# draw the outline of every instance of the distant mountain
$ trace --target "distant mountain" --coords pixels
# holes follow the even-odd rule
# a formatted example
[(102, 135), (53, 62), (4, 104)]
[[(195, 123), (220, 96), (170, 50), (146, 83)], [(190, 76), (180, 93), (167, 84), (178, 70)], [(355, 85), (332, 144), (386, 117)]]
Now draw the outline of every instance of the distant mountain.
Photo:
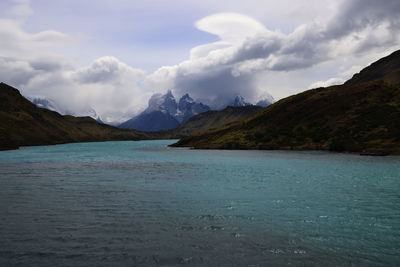
[(172, 93), (171, 90), (167, 90), (169, 91), (164, 95), (163, 95), (159, 93), (152, 95), (148, 102), (148, 106), (144, 112), (142, 113), (150, 113), (154, 111), (161, 111), (162, 113), (169, 114), (172, 116), (176, 116), (178, 107), (175, 98)]
[(248, 106), (252, 105), (252, 104), (245, 101), (244, 97), (243, 97), (239, 95), (238, 94), (229, 106), (238, 107)]
[(325, 150), (359, 152), (366, 154), (400, 154), (400, 77), (399, 73), (400, 59), (400, 50), (368, 66), (343, 85), (313, 89), (281, 100), (271, 105), (252, 117), (228, 126), (200, 133), (182, 139), (174, 146), (186, 146), (198, 148), (231, 149), (268, 149)]
[(133, 129), (149, 132), (172, 129), (187, 121), (190, 118), (198, 114), (209, 110), (210, 108), (202, 103), (196, 102), (186, 93), (179, 101), (178, 105), (170, 89), (165, 95), (159, 94), (154, 94), (149, 100), (148, 107), (141, 114), (119, 125), (120, 128)]
[(179, 123), (184, 123), (192, 117), (196, 115), (207, 111), (210, 110), (210, 107), (199, 102), (195, 102), (189, 95), (190, 94), (184, 94), (179, 101), (178, 108), (177, 121), (178, 119)]
[(22, 96), (18, 90), (1, 82), (0, 84), (0, 150), (17, 148), (21, 146), (40, 145), (47, 145), (74, 142), (108, 141), (113, 140), (138, 140), (151, 138), (148, 134), (132, 130), (125, 130), (102, 124), (89, 117), (83, 117), (63, 116), (56, 112), (46, 109), (38, 107)]
[(267, 95), (269, 96), (265, 98), (260, 100), (256, 103), (256, 106), (264, 107), (264, 108), (274, 103), (275, 102), (274, 98), (270, 95)]
[(118, 126), (119, 128), (128, 129), (134, 129), (142, 131), (151, 132), (155, 132), (161, 130), (167, 130), (175, 128), (179, 126), (179, 122), (172, 116), (168, 113), (165, 113), (161, 111), (153, 111), (149, 113), (143, 113), (123, 123)]
[(77, 112), (72, 111), (60, 105), (53, 100), (48, 98), (43, 98), (35, 97), (37, 98), (33, 98), (29, 99), (32, 103), (41, 108), (45, 108), (59, 113), (62, 115), (68, 115), (75, 116), (84, 117), (88, 116), (91, 117), (100, 123), (104, 123), (101, 119), (100, 117), (93, 108), (89, 107), (83, 111)]

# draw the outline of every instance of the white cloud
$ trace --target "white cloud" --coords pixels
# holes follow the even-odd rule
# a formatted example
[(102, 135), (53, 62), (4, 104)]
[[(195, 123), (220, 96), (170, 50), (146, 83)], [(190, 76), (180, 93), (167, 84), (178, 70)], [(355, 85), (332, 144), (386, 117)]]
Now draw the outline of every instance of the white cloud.
[[(291, 73), (305, 69), (310, 69), (324, 62), (337, 61), (343, 58), (350, 58), (361, 57), (366, 54), (375, 55), (399, 48), (400, 36), (400, 17), (396, 16), (400, 10), (400, 2), (391, 0), (384, 4), (371, 0), (366, 1), (355, 0), (343, 2), (336, 14), (324, 21), (314, 21), (298, 26), (292, 33), (286, 34), (276, 31), (271, 31), (255, 20), (239, 14), (229, 13), (215, 14), (204, 18), (196, 23), (196, 27), (219, 37), (219, 41), (192, 48), (190, 59), (176, 65), (163, 67), (147, 77), (146, 83), (149, 87), (156, 86), (160, 88), (172, 88), (178, 95), (188, 92), (195, 97), (202, 99), (215, 107), (222, 106), (228, 102), (235, 95), (239, 94), (249, 99), (254, 99), (255, 95), (260, 95), (259, 90), (268, 86), (259, 84), (256, 78), (261, 73), (271, 72), (276, 73), (282, 72), (290, 77)], [(329, 85), (346, 81), (344, 76), (317, 82), (312, 85)], [(384, 11), (387, 15), (383, 16)]]
[(319, 81), (312, 84), (308, 87), (311, 89), (313, 88), (326, 87), (334, 85), (339, 85), (344, 83), (345, 81), (344, 79), (340, 78), (331, 78), (325, 81)]
[(363, 67), (359, 65), (355, 65), (339, 73), (338, 77), (328, 78), (330, 79), (315, 82), (309, 85), (308, 88), (309, 89), (317, 88), (322, 87), (326, 87), (334, 85), (338, 85), (342, 84), (351, 78), (355, 74), (359, 72), (360, 72)]
[(30, 58), (48, 55), (57, 55), (56, 51), (73, 42), (74, 38), (66, 34), (52, 30), (48, 30), (32, 34), (27, 32), (22, 29), (23, 24), (20, 21), (11, 19), (0, 19), (0, 56), (7, 57), (17, 57)]
[(129, 118), (146, 107), (147, 99), (152, 95), (140, 88), (139, 84), (145, 76), (145, 72), (141, 70), (133, 68), (113, 57), (103, 57), (94, 61), (90, 66), (71, 70), (67, 69), (54, 70), (50, 72), (36, 72), (23, 87), (23, 94), (32, 97), (47, 97), (52, 99), (78, 114), (85, 111), (90, 107), (95, 109), (102, 119), (109, 122), (121, 121)]
[(81, 83), (85, 83), (89, 84), (92, 83), (111, 84), (120, 85), (121, 83), (140, 80), (144, 77), (145, 73), (143, 70), (135, 69), (120, 61), (116, 58), (111, 56), (104, 56), (94, 61), (89, 67), (85, 67), (78, 70), (75, 74), (75, 79)]
[(69, 60), (60, 54), (60, 50), (73, 43), (74, 38), (64, 33), (52, 30), (47, 30), (36, 33), (28, 33), (23, 28), (25, 23), (21, 18), (31, 15), (30, 0), (15, 0), (16, 4), (13, 9), (14, 19), (0, 19), (0, 79), (3, 81), (19, 88), (23, 94), (29, 97), (46, 97), (54, 100), (61, 105), (78, 114), (85, 111), (90, 107), (94, 108), (105, 121), (117, 121), (129, 118), (145, 107), (147, 100), (151, 94), (141, 89), (139, 85), (143, 80), (146, 74), (143, 70), (133, 68), (111, 56), (99, 58), (87, 67), (75, 68)]
[(223, 40), (228, 43), (232, 44), (236, 44), (242, 42), (247, 36), (251, 36), (261, 32), (265, 31), (265, 27), (261, 23), (254, 19), (248, 16), (242, 14), (232, 13), (220, 13), (208, 16), (201, 19), (195, 23), (196, 28), (203, 31), (219, 36)]
[(13, 7), (11, 11), (11, 13), (19, 19), (21, 20), (25, 20), (28, 17), (34, 14), (34, 12), (30, 5), (32, 1), (28, 0), (14, 0), (15, 5)]

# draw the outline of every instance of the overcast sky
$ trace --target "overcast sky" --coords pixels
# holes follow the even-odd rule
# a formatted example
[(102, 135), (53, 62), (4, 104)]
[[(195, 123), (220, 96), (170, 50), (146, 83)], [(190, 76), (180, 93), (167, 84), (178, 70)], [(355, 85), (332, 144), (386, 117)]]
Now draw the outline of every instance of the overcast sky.
[(92, 106), (105, 121), (121, 121), (129, 118), (144, 109), (150, 96), (157, 92), (165, 93), (169, 88), (178, 97), (188, 92), (194, 98), (214, 107), (221, 107), (239, 93), (252, 103), (271, 94), (277, 100), (310, 88), (342, 83), (368, 64), (400, 48), (400, 1), (396, 0), (273, 0), (204, 0), (200, 1), (174, 0), (153, 0), (141, 1), (119, 0), (1, 0), (0, 5), (0, 80), (19, 88), (24, 95), (46, 97), (78, 112)]

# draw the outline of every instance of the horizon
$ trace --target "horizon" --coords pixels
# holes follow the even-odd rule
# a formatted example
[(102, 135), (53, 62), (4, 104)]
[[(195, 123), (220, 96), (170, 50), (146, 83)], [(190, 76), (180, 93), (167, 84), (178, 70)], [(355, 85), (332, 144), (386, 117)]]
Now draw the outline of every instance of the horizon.
[(271, 1), (249, 1), (245, 7), (238, 1), (219, 1), (211, 5), (209, 1), (187, 3), (179, 0), (155, 1), (140, 3), (123, 0), (113, 1), (60, 1), (48, 3), (43, 0), (8, 0), (0, 3), (0, 9), (7, 11), (0, 17), (0, 36), (5, 42), (0, 43), (0, 80), (19, 89), (25, 97), (45, 97), (76, 111), (92, 108), (107, 122), (126, 120), (144, 110), (151, 95), (158, 93), (164, 94), (170, 89), (177, 99), (187, 93), (194, 99), (216, 108), (224, 105), (237, 95), (241, 95), (249, 102), (254, 103), (270, 94), (277, 100), (316, 87), (341, 84), (363, 68), (400, 48), (400, 2), (393, 0), (383, 2), (370, 0), (336, 1), (280, 1), (279, 5)]

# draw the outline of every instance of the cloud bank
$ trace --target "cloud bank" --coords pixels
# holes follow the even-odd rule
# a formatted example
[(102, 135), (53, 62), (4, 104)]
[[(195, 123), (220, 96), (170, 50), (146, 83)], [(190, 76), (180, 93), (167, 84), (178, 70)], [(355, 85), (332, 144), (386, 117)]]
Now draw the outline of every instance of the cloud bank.
[[(79, 42), (79, 37), (52, 30), (48, 30), (36, 33), (30, 33), (23, 29), (26, 21), (34, 13), (27, 0), (17, 0), (12, 12), (15, 18), (0, 19), (0, 79), (22, 89), (23, 94), (30, 96), (41, 96), (48, 97), (60, 102), (71, 109), (84, 110), (89, 106), (95, 109), (105, 121), (121, 121), (134, 115), (144, 109), (151, 94), (171, 89), (177, 97), (189, 92), (192, 97), (216, 108), (223, 107), (237, 95), (241, 95), (251, 102), (256, 102), (261, 97), (268, 97), (268, 91), (277, 99), (292, 92), (284, 86), (279, 86), (290, 82), (291, 87), (299, 89), (329, 85), (342, 82), (349, 78), (346, 70), (359, 70), (361, 66), (354, 66), (347, 62), (357, 58), (376, 58), (400, 48), (400, 2), (396, 0), (379, 1), (375, 0), (361, 0), (343, 1), (335, 8), (336, 13), (322, 21), (313, 21), (298, 26), (288, 33), (270, 29), (253, 18), (243, 14), (231, 13), (219, 13), (204, 17), (196, 22), (194, 26), (199, 30), (217, 37), (216, 41), (193, 47), (190, 51), (188, 59), (176, 65), (161, 67), (153, 73), (148, 74), (144, 71), (130, 66), (111, 56), (101, 57), (93, 61), (89, 66), (75, 67), (68, 57), (63, 56), (62, 49)], [(331, 77), (317, 82), (303, 77), (323, 70), (327, 65), (332, 68), (346, 67), (337, 74), (330, 69)]]
[[(291, 72), (312, 67), (321, 63), (334, 60), (337, 58), (370, 53), (375, 50), (386, 51), (390, 48), (399, 47), (400, 38), (400, 1), (391, 0), (383, 2), (370, 0), (364, 1), (356, 0), (343, 2), (337, 13), (325, 22), (314, 22), (298, 26), (291, 34), (284, 34), (278, 31), (271, 31), (256, 21), (252, 19), (239, 14), (217, 14), (204, 18), (195, 24), (198, 29), (218, 36), (220, 41), (193, 48), (191, 52), (191, 58), (177, 65), (163, 67), (147, 77), (146, 82), (150, 87), (159, 87), (166, 84), (181, 94), (187, 91), (198, 98), (202, 98), (215, 106), (220, 106), (229, 102), (225, 97), (240, 94), (253, 101), (255, 96), (262, 94), (264, 89), (262, 84), (257, 83), (256, 75), (263, 72)], [(329, 83), (344, 81), (336, 78)]]

